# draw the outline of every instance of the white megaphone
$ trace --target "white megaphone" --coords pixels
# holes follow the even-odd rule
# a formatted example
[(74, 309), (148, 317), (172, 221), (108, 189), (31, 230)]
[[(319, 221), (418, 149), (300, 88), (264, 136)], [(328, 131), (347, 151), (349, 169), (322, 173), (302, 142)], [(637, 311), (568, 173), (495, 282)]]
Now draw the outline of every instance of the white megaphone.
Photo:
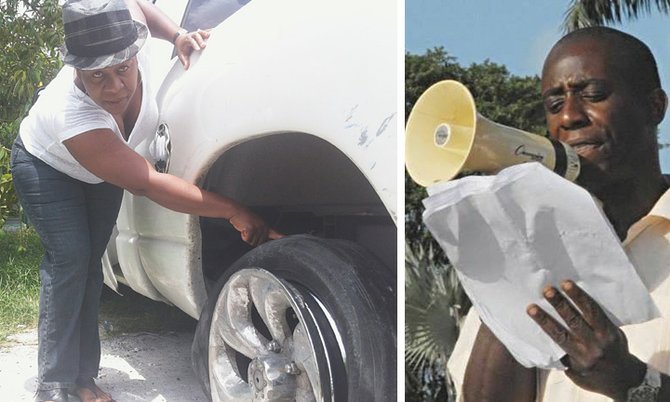
[(574, 181), (580, 173), (580, 163), (577, 154), (570, 146), (561, 142), (495, 123), (478, 114), (471, 94), (465, 86), (457, 81), (446, 80), (434, 84), (422, 94), (414, 106), (407, 122), (405, 144), (406, 167), (413, 180), (419, 184), (426, 187), (440, 181), (450, 180), (463, 171), (471, 171), (489, 173), (496, 173), (506, 167), (527, 162), (537, 161), (570, 181)]

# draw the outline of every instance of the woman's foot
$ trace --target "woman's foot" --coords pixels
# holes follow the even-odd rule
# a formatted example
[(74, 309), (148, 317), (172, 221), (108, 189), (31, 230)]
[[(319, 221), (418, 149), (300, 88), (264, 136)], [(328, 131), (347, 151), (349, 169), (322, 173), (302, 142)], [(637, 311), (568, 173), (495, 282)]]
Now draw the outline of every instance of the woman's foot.
[(114, 402), (113, 398), (96, 385), (93, 379), (88, 379), (86, 380), (77, 380), (76, 385), (75, 391), (77, 395), (78, 395), (82, 402)]
[(50, 389), (48, 390), (37, 390), (35, 397), (35, 402), (68, 402), (68, 394), (65, 389)]

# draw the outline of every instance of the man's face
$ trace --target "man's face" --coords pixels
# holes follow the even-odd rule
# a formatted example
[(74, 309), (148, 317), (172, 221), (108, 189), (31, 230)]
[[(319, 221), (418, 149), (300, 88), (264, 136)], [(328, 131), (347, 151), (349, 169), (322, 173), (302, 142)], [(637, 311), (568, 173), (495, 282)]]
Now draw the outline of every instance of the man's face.
[(635, 178), (636, 169), (642, 158), (656, 157), (657, 149), (654, 126), (650, 125), (649, 101), (647, 96), (640, 95), (622, 68), (608, 50), (608, 44), (591, 39), (574, 40), (555, 49), (546, 61), (542, 79), (542, 92), (549, 134), (553, 138), (566, 142), (576, 150), (582, 162), (582, 170), (578, 182), (594, 193), (606, 186)]
[(138, 68), (136, 58), (134, 57), (124, 62), (107, 68), (95, 70), (77, 70), (77, 74), (83, 85), (89, 97), (97, 104), (112, 115), (122, 115), (126, 110), (137, 88), (138, 82)]

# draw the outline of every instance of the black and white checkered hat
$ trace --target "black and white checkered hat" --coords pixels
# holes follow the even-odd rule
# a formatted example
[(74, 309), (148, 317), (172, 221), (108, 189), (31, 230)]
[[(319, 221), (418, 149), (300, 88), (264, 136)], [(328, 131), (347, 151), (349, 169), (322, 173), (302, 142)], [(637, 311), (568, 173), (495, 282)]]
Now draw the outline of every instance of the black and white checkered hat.
[(65, 45), (62, 50), (64, 63), (83, 70), (101, 69), (121, 63), (135, 56), (143, 45), (148, 35), (148, 30), (145, 25), (132, 19), (124, 0), (69, 0), (63, 6), (63, 19), (65, 35)]

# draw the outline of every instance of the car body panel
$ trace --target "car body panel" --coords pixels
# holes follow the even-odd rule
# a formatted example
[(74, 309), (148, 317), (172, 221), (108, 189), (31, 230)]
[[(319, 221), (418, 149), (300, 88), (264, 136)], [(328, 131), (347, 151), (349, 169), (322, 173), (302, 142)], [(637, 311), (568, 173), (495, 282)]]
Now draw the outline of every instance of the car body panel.
[[(175, 63), (167, 72), (158, 95), (161, 122), (169, 126), (171, 146), (169, 173), (201, 186), (208, 171), (222, 155), (241, 144), (275, 136), (275, 140), (298, 138), (287, 134), (308, 135), (327, 143), (352, 162), (380, 199), (381, 205), (363, 195), (347, 194), (334, 188), (316, 193), (297, 188), (292, 191), (274, 191), (272, 184), (280, 171), (256, 172), (255, 182), (242, 177), (230, 178), (241, 186), (263, 186), (269, 190), (246, 198), (243, 191), (232, 195), (242, 202), (257, 206), (274, 205), (290, 208), (355, 210), (357, 214), (387, 215), (396, 222), (397, 182), (397, 108), (396, 79), (396, 4), (382, 0), (317, 2), (302, 0), (253, 0), (213, 30), (206, 49), (192, 58), (192, 67), (187, 71)], [(116, 280), (151, 298), (170, 302), (196, 318), (207, 297), (202, 273), (200, 224), (197, 217), (168, 210), (147, 199), (126, 192), (117, 224), (118, 234), (108, 251), (105, 266), (106, 283), (113, 287)], [(155, 163), (148, 146), (155, 133), (147, 133), (136, 151)], [(290, 174), (310, 176), (297, 160)], [(282, 152), (290, 153), (292, 148), (286, 144)]]

